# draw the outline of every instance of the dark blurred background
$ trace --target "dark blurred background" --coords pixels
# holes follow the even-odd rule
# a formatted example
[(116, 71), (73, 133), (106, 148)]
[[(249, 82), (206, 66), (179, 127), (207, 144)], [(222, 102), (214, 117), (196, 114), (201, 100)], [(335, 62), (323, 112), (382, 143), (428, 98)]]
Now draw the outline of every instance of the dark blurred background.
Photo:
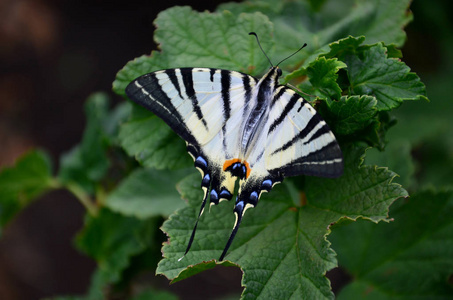
[[(117, 71), (133, 58), (151, 52), (156, 46), (152, 39), (154, 27), (152, 23), (159, 11), (175, 5), (189, 5), (198, 10), (213, 10), (221, 1), (134, 1), (66, 0), (0, 0), (0, 167), (11, 166), (17, 157), (32, 148), (43, 148), (49, 151), (56, 165), (60, 155), (69, 150), (80, 141), (85, 122), (83, 104), (88, 95), (95, 91), (108, 91), (116, 103), (123, 100), (111, 93), (111, 85)], [(44, 196), (24, 210), (3, 232), (0, 242), (0, 299), (35, 299), (48, 296), (86, 293), (95, 262), (74, 250), (72, 239), (83, 224), (84, 208), (68, 192), (56, 191)], [(445, 83), (453, 80), (451, 47), (453, 43), (451, 18), (447, 15), (453, 11), (452, 1), (415, 1), (412, 6), (415, 21), (407, 27), (408, 40), (403, 50), (404, 60), (421, 78), (427, 85), (428, 95), (433, 103), (437, 101), (452, 101), (450, 92), (435, 91), (437, 99), (430, 94), (430, 83), (442, 78)], [(239, 287), (241, 273), (237, 270), (230, 274)], [(429, 105), (425, 103), (419, 105), (421, 111)], [(401, 109), (404, 114), (405, 104)]]

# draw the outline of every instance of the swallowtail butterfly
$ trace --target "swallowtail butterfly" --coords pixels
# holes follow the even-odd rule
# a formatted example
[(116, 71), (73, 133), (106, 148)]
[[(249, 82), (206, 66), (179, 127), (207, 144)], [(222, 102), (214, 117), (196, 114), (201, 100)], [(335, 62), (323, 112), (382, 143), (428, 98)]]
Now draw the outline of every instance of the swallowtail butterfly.
[(273, 67), (260, 79), (235, 71), (210, 68), (179, 68), (156, 71), (137, 78), (127, 86), (126, 93), (130, 99), (146, 108), (164, 120), (187, 143), (187, 150), (194, 160), (194, 164), (202, 176), (201, 186), (204, 194), (197, 220), (194, 226), (184, 257), (190, 249), (198, 223), (209, 197), (210, 205), (215, 205), (224, 200), (232, 200), (235, 184), (239, 178), (239, 186), (234, 208), (236, 221), (219, 261), (224, 258), (237, 232), (246, 209), (256, 206), (263, 192), (269, 192), (275, 184), (282, 182), (283, 178), (288, 176), (305, 175), (325, 177), (339, 177), (343, 171), (343, 163), (341, 150), (333, 134), (326, 123), (309, 103), (293, 90), (277, 82), (283, 71), (277, 66)]

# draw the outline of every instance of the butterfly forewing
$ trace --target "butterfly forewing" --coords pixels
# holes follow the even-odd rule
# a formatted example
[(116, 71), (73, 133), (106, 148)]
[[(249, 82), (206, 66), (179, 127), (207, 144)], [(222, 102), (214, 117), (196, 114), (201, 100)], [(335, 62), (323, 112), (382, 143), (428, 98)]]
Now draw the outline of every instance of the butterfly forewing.
[[(246, 107), (245, 102), (249, 96), (251, 90), (256, 83), (256, 78), (237, 72), (217, 69), (201, 68), (180, 68), (159, 71), (141, 76), (135, 80), (127, 87), (126, 92), (130, 98), (156, 114), (169, 124), (175, 132), (190, 143), (199, 146), (205, 145), (217, 138), (214, 143), (220, 142), (224, 144), (222, 136), (228, 135), (231, 143), (226, 144), (227, 148), (231, 144), (230, 148), (234, 148), (235, 133), (241, 131), (233, 129), (241, 126), (241, 120), (242, 110)], [(231, 128), (231, 130), (222, 130), (224, 126)], [(231, 118), (230, 124), (225, 123)]]

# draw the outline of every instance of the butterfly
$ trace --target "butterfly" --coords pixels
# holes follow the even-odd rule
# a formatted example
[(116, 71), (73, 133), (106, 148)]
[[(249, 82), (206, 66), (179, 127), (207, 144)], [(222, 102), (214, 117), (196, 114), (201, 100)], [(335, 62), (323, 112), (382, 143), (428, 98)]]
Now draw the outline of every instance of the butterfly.
[[(260, 79), (235, 71), (212, 68), (179, 68), (162, 70), (143, 75), (132, 81), (126, 88), (126, 94), (130, 99), (149, 110), (162, 119), (182, 138), (186, 141), (187, 149), (202, 177), (201, 186), (204, 193), (199, 213), (183, 257), (188, 253), (194, 239), (198, 223), (208, 199), (211, 206), (216, 205), (223, 200), (232, 200), (236, 182), (239, 179), (239, 184), (234, 209), (236, 220), (229, 238), (219, 260), (223, 260), (238, 230), (246, 210), (257, 205), (262, 193), (270, 191), (275, 184), (282, 182), (284, 177), (302, 175), (326, 177), (339, 177), (343, 171), (343, 160), (341, 150), (333, 134), (326, 123), (311, 105), (291, 88), (279, 84), (278, 80), (282, 73), (282, 69), (271, 64), (269, 71)], [(249, 33), (256, 36), (259, 47), (263, 50), (255, 33)]]

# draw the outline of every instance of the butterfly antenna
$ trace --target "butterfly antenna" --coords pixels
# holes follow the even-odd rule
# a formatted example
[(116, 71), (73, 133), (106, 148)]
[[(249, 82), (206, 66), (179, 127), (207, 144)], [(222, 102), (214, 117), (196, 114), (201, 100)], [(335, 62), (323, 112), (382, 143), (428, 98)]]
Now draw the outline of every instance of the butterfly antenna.
[(254, 32), (250, 32), (249, 35), (254, 35), (256, 38), (258, 44), (261, 50), (265, 56), (268, 60), (271, 66), (273, 67), (273, 65), (270, 59), (269, 58), (266, 54), (261, 45), (258, 37), (256, 33)]
[(197, 220), (192, 231), (192, 233), (190, 237), (189, 242), (187, 246), (186, 250), (184, 254), (181, 258), (178, 259), (178, 261), (181, 261), (189, 251), (193, 242), (195, 235), (197, 227), (200, 217), (202, 214), (204, 210), (205, 205), (207, 200), (208, 193), (206, 191), (205, 193), (200, 210), (198, 215)]
[(305, 42), (304, 45), (301, 47), (296, 51), (292, 54), (280, 61), (276, 66), (278, 66), (284, 61), (290, 58), (296, 54), (300, 51), (305, 47), (308, 45)]

